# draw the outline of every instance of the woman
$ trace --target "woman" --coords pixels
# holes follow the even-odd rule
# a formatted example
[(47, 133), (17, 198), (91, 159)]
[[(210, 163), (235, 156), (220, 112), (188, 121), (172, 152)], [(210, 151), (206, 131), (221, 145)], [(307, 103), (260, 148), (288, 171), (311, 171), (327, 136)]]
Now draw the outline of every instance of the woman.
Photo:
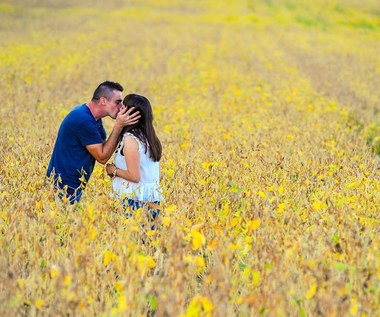
[[(161, 144), (154, 130), (152, 108), (148, 99), (143, 96), (135, 94), (129, 94), (124, 98), (123, 103), (128, 109), (134, 106), (133, 112), (139, 111), (141, 117), (136, 124), (124, 128), (121, 134), (121, 138), (114, 160), (115, 164), (107, 164), (106, 168), (107, 174), (113, 178), (112, 182), (113, 190), (119, 198), (123, 198), (123, 205), (126, 210), (126, 216), (130, 218), (131, 214), (127, 210), (128, 206), (133, 210), (141, 208), (147, 203), (152, 202), (158, 206), (163, 198), (160, 192), (159, 181), (159, 162), (161, 158), (162, 150)], [(149, 217), (151, 221), (155, 219), (159, 212), (159, 210), (147, 207), (150, 213)]]

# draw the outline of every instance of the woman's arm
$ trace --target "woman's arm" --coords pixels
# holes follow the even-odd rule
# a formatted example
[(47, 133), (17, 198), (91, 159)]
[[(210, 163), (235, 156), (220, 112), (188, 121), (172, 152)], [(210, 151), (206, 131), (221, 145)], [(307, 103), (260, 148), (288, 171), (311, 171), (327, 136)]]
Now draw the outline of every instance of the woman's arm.
[(127, 180), (131, 182), (138, 183), (140, 180), (140, 172), (139, 151), (138, 153), (139, 147), (138, 143), (132, 136), (127, 136), (124, 141), (123, 153), (126, 161), (127, 170), (125, 170), (118, 168), (113, 164), (107, 164), (106, 169), (108, 175), (120, 177)]

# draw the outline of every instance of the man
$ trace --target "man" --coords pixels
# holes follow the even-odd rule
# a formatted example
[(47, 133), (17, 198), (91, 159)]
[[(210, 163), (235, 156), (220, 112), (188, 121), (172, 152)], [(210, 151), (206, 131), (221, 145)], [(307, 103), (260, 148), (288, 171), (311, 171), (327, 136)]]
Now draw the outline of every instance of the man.
[[(110, 158), (115, 150), (119, 136), (124, 126), (136, 124), (140, 117), (139, 113), (130, 115), (133, 109), (127, 110), (122, 104), (122, 95), (123, 87), (119, 84), (114, 82), (106, 81), (99, 85), (94, 92), (91, 102), (77, 106), (65, 117), (60, 126), (52, 155), (47, 172), (47, 177), (53, 177), (54, 183), (57, 188), (66, 191), (66, 197), (61, 193), (60, 198), (68, 199), (69, 203), (79, 202), (81, 198), (82, 192), (91, 175), (96, 161), (104, 165)], [(107, 116), (116, 119), (113, 129), (108, 139), (106, 141), (106, 132), (103, 127), (102, 118)]]

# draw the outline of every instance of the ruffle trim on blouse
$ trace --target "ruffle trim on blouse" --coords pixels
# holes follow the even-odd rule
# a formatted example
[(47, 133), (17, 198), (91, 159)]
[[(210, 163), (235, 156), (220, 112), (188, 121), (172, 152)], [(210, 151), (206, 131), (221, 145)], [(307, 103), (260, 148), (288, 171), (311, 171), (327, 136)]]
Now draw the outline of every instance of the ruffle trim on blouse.
[(115, 178), (113, 184), (114, 192), (117, 198), (121, 199), (124, 198), (130, 198), (136, 200), (145, 202), (154, 201), (163, 201), (163, 196), (161, 193), (161, 189), (157, 183), (132, 183), (124, 180), (120, 178)]

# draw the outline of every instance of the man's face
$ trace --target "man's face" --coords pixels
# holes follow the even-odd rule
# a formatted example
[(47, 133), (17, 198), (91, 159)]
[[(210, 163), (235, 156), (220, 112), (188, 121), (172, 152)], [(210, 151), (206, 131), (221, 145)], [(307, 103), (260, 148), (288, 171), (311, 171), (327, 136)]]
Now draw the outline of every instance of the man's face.
[(105, 111), (107, 114), (109, 116), (114, 119), (115, 119), (117, 115), (120, 110), (122, 103), (122, 92), (121, 92), (117, 90), (113, 90), (113, 93), (111, 98), (109, 98), (109, 100), (105, 98)]

